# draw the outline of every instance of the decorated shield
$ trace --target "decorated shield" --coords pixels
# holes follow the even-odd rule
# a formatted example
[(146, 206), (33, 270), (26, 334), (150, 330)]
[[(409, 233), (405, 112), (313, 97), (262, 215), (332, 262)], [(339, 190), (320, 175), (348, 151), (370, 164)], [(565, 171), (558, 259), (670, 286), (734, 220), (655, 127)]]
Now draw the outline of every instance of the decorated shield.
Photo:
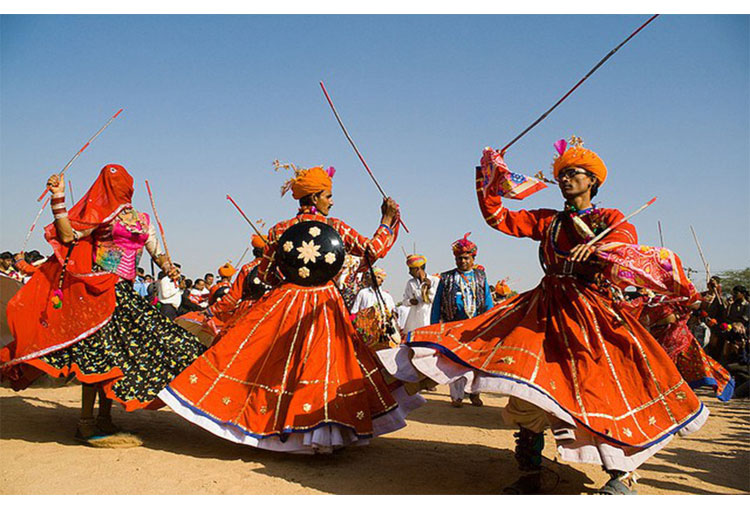
[(254, 301), (261, 298), (271, 287), (262, 282), (258, 275), (258, 266), (255, 266), (247, 275), (243, 281), (242, 298), (244, 300)]
[(342, 238), (332, 227), (322, 222), (314, 221), (305, 221), (293, 225), (283, 233), (278, 242), (277, 260), (281, 271), (288, 282), (304, 286), (315, 286), (322, 285), (331, 280), (339, 273), (345, 257), (345, 251)]

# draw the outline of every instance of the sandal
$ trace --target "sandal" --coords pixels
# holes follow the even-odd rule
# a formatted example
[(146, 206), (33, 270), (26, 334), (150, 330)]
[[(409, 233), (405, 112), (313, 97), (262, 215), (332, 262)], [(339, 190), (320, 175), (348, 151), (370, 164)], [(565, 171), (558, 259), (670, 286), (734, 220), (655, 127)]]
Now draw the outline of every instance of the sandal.
[(596, 494), (603, 495), (637, 495), (637, 491), (633, 489), (628, 488), (619, 478), (611, 478), (603, 487), (597, 490)]
[(470, 396), (469, 397), (472, 405), (478, 407), (482, 407), (484, 404), (480, 397), (479, 393), (474, 393), (476, 394), (470, 394)]
[(463, 404), (463, 400), (459, 399), (457, 400), (451, 400), (451, 406), (455, 408), (462, 408)]

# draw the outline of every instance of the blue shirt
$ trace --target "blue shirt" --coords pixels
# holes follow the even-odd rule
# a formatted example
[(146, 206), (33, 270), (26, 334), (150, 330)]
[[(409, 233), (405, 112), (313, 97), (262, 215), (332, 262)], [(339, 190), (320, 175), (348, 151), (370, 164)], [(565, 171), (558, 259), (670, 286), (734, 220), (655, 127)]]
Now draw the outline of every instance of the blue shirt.
[(143, 278), (136, 276), (134, 283), (134, 290), (142, 297), (146, 298), (148, 294), (148, 287)]
[[(435, 297), (432, 306), (430, 323), (435, 324), (440, 322), (441, 302), (444, 295), (444, 283), (442, 278), (437, 289)], [(455, 295), (456, 299), (456, 306), (458, 311), (456, 316), (456, 320), (464, 320), (469, 318), (465, 310), (463, 294), (458, 290)], [(488, 282), (485, 281), (484, 287), (485, 301), (485, 307), (484, 311), (491, 309), (494, 305)], [(474, 270), (467, 272), (461, 272), (470, 284), (475, 279)], [(484, 312), (477, 311), (475, 316)]]

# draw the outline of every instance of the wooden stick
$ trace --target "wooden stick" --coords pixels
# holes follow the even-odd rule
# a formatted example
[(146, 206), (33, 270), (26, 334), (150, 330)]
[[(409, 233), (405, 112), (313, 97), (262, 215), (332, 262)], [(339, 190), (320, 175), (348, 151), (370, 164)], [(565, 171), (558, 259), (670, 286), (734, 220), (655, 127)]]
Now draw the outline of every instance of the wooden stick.
[(150, 200), (155, 219), (157, 223), (160, 233), (165, 252), (171, 265), (172, 261), (168, 248), (163, 227), (158, 215), (154, 199), (148, 180), (145, 180), (145, 182)]
[(24, 253), (26, 250), (27, 244), (34, 229), (43, 211), (49, 202), (51, 198), (51, 196), (45, 200), (35, 218), (28, 232), (24, 241), (21, 249), (21, 253)]
[(265, 239), (263, 235), (246, 215), (239, 206), (229, 194), (225, 197), (232, 203), (242, 216), (253, 229), (256, 233), (264, 242), (264, 243), (268, 244), (267, 240)]
[(704, 266), (706, 273), (706, 279), (707, 287), (710, 280), (710, 272), (709, 265), (704, 255), (696, 233), (692, 225), (690, 225), (690, 229), (694, 238), (699, 254)]
[[(84, 145), (73, 157), (64, 167), (59, 174), (61, 177), (66, 171), (72, 164), (99, 135), (106, 129), (123, 110), (122, 107), (107, 121), (105, 125), (98, 130)], [(36, 201), (41, 201), (49, 190), (46, 187), (45, 190)]]
[(664, 241), (662, 231), (661, 222), (659, 221), (657, 221), (660, 239), (661, 247), (664, 248)]
[[(385, 199), (387, 196), (377, 180), (349, 134), (340, 117), (322, 81), (319, 83), (332, 111), (344, 134), (368, 173), (383, 197)], [(399, 221), (408, 234), (409, 230), (401, 219), (399, 214)]]
[(560, 99), (556, 103), (529, 126), (501, 149), (501, 155), (504, 155), (507, 149), (543, 120), (570, 95), (600, 67), (624, 45), (658, 16), (658, 13), (650, 18), (621, 43), (612, 50), (589, 71), (581, 80)]
[(239, 269), (239, 268), (242, 261), (250, 249), (252, 245), (248, 245), (246, 249), (244, 251), (242, 255), (235, 265), (236, 268)]
[(623, 218), (599, 234), (587, 243), (586, 246), (589, 247), (600, 240), (605, 236), (618, 227), (623, 223), (627, 221), (644, 210), (649, 206), (654, 203), (657, 198), (655, 196), (645, 204), (627, 216)]

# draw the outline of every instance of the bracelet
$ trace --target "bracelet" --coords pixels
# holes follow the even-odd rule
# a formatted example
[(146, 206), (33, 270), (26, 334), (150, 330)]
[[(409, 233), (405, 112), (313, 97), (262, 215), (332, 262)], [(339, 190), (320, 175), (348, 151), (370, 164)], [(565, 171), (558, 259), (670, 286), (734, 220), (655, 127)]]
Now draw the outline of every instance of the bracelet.
[(380, 226), (383, 227), (392, 235), (394, 234), (393, 230), (388, 226), (383, 223), (381, 223)]
[(64, 193), (53, 193), (51, 200), (51, 207), (55, 220), (67, 217), (68, 216), (67, 211), (65, 204), (65, 197)]

